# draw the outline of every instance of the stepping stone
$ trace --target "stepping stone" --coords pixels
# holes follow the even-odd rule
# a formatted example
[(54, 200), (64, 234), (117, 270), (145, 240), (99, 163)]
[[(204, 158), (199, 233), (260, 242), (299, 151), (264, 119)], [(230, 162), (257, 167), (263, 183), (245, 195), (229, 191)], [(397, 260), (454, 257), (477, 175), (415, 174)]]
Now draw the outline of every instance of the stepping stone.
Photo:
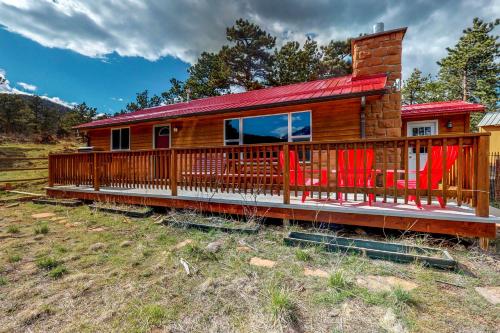
[(176, 250), (177, 250), (182, 248), (189, 244), (193, 243), (193, 240), (191, 239), (187, 239), (177, 244), (172, 248)]
[(475, 290), (485, 299), (490, 303), (494, 305), (500, 304), (500, 287), (498, 286), (494, 286), (492, 287), (476, 287)]
[(246, 246), (237, 246), (236, 250), (239, 252), (250, 252), (253, 250), (250, 247)]
[(120, 247), (128, 247), (132, 245), (133, 244), (132, 241), (127, 240), (123, 241), (121, 244), (120, 242)]
[(105, 248), (107, 246), (103, 243), (94, 243), (96, 244), (92, 244), (89, 248), (89, 250), (93, 251), (97, 251)]
[(372, 291), (389, 291), (395, 287), (399, 287), (409, 292), (419, 286), (416, 283), (393, 276), (376, 276), (370, 275), (368, 276), (364, 276), (358, 277), (356, 281), (358, 285), (366, 288)]
[(56, 215), (57, 214), (47, 212), (45, 213), (40, 213), (31, 215), (32, 218), (39, 219), (52, 217)]
[(274, 261), (269, 260), (256, 257), (252, 257), (250, 261), (250, 264), (256, 266), (262, 267), (273, 268), (276, 264), (276, 262)]
[(207, 251), (211, 253), (215, 253), (218, 252), (224, 243), (224, 241), (222, 240), (218, 240), (213, 242), (212, 242), (207, 245), (206, 250)]
[(325, 271), (320, 269), (314, 269), (304, 268), (304, 275), (307, 276), (312, 276), (317, 277), (328, 278), (329, 274)]
[(101, 227), (98, 227), (94, 228), (88, 229), (89, 232), (102, 232), (106, 230), (105, 228)]

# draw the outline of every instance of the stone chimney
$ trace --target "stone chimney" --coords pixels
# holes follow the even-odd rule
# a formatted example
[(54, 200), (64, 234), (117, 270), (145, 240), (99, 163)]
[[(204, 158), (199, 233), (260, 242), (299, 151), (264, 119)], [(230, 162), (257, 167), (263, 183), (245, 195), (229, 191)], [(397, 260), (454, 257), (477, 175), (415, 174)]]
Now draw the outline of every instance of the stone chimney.
[(383, 31), (383, 24), (378, 23), (374, 26), (379, 32), (359, 37), (352, 40), (351, 44), (353, 71), (353, 78), (370, 75), (387, 74), (387, 88), (390, 90), (380, 99), (366, 101), (365, 112), (366, 125), (365, 129), (366, 137), (376, 138), (379, 137), (397, 137), (401, 136), (401, 95), (400, 88), (402, 76), (402, 42), (407, 28), (401, 28), (387, 31)]

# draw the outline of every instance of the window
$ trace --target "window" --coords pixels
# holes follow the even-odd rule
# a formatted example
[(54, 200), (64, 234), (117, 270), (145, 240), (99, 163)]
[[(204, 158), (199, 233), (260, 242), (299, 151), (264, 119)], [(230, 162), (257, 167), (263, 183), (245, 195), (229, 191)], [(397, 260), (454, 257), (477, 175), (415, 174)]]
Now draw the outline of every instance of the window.
[(311, 140), (311, 111), (304, 111), (282, 114), (230, 119), (224, 121), (224, 141), (226, 145), (251, 144), (307, 141)]
[(128, 128), (122, 128), (120, 129), (113, 129), (111, 135), (111, 146), (112, 150), (128, 150), (130, 147), (130, 129)]

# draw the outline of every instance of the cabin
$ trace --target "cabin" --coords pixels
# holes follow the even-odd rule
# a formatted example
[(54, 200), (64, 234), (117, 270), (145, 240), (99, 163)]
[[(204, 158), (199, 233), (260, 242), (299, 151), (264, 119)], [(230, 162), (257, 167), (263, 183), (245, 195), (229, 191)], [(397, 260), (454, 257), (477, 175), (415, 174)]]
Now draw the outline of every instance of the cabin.
[(500, 153), (500, 112), (490, 112), (486, 114), (481, 120), (478, 125), (480, 132), (485, 133), (490, 133), (490, 155), (494, 154), (498, 156)]
[(469, 133), (469, 113), (483, 110), (483, 106), (459, 101), (401, 106), (402, 50), (406, 27), (358, 37), (351, 41), (353, 70), (351, 75), (159, 106), (79, 125), (75, 128), (89, 139), (86, 152), (50, 156), (48, 196), (192, 209), (209, 212), (297, 220), (428, 232), (481, 238), (484, 246), (495, 235), (495, 218), (489, 216), (488, 179), (480, 176), (488, 173), (487, 155), (489, 140), (488, 133)]

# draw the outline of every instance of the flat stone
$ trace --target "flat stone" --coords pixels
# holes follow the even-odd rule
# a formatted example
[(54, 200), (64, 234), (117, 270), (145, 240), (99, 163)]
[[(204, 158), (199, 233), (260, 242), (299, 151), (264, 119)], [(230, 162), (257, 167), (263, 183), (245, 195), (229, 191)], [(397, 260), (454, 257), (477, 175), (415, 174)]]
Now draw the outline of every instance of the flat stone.
[(56, 214), (48, 212), (44, 212), (46, 213), (40, 213), (31, 215), (32, 218), (39, 219), (52, 217), (56, 215)]
[(500, 303), (500, 286), (494, 286), (490, 287), (486, 286), (488, 287), (476, 287), (475, 290), (485, 299), (490, 303), (494, 305), (496, 305)]
[(97, 251), (105, 248), (107, 246), (103, 243), (94, 243), (96, 244), (92, 244), (89, 248), (89, 250), (93, 251)]
[(356, 281), (358, 285), (365, 287), (372, 291), (389, 291), (395, 287), (399, 287), (407, 291), (415, 289), (418, 285), (416, 283), (393, 276), (378, 276), (371, 275), (367, 276), (362, 276), (358, 277)]
[(120, 247), (128, 247), (132, 245), (133, 244), (132, 241), (127, 240), (123, 241), (121, 244), (120, 242)]
[(325, 271), (320, 269), (314, 269), (304, 268), (304, 275), (307, 276), (312, 276), (317, 277), (328, 278), (329, 274)]
[(97, 228), (93, 228), (89, 229), (89, 232), (102, 232), (106, 230), (105, 228), (101, 227), (95, 227)]
[(66, 223), (64, 226), (67, 228), (72, 228), (76, 226), (70, 223)]
[(44, 238), (43, 235), (37, 235), (32, 239), (36, 240), (40, 240)]
[(224, 243), (224, 241), (222, 240), (218, 240), (213, 242), (212, 242), (207, 245), (206, 250), (207, 251), (211, 253), (215, 253), (218, 252)]
[(176, 250), (177, 250), (182, 248), (189, 244), (193, 243), (193, 240), (191, 239), (187, 239), (177, 244), (172, 248)]
[(250, 264), (256, 266), (262, 267), (273, 268), (276, 264), (276, 262), (274, 261), (269, 260), (256, 257), (252, 257), (250, 261)]
[(60, 217), (56, 216), (54, 217), (53, 217), (49, 220), (53, 221), (57, 221), (64, 220), (67, 218), (65, 217)]
[(239, 252), (250, 252), (253, 250), (250, 247), (246, 246), (237, 246), (236, 250)]

